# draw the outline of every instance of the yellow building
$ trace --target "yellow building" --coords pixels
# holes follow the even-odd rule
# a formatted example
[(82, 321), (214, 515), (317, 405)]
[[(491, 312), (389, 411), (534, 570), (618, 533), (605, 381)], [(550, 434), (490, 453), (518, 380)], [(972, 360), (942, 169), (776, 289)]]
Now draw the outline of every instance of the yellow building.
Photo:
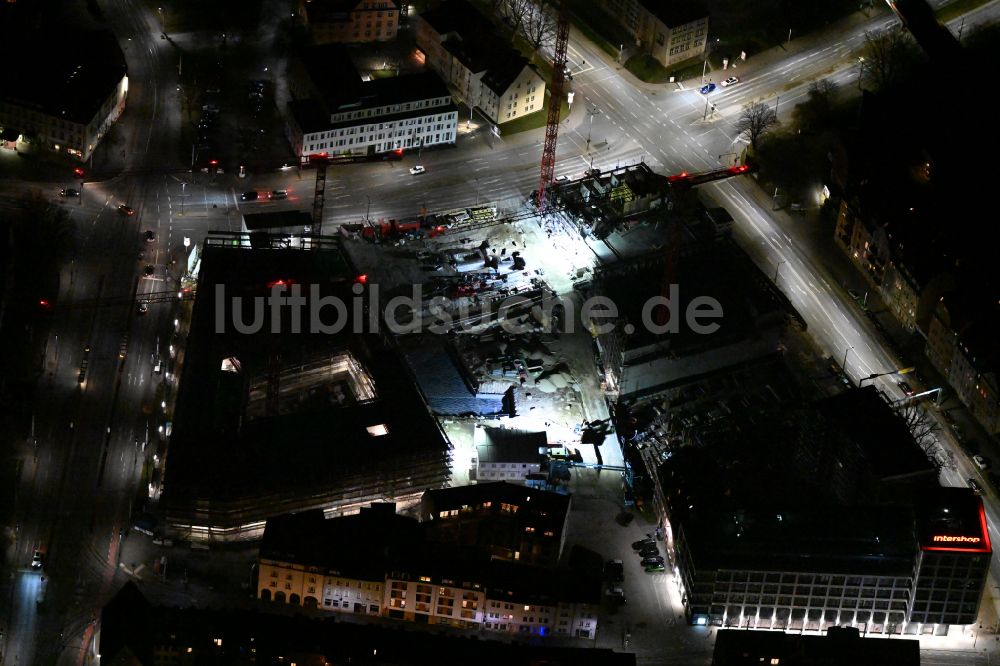
[(601, 6), (630, 33), (636, 45), (665, 66), (703, 55), (706, 46), (709, 20), (708, 10), (695, 0), (602, 0)]
[(399, 25), (399, 6), (391, 0), (307, 0), (302, 10), (310, 36), (315, 44), (340, 43), (357, 43), (392, 40), (396, 38)]
[(417, 44), (428, 66), (435, 70), (453, 90), (453, 94), (471, 108), (477, 108), (497, 126), (546, 108), (545, 82), (534, 67), (504, 39), (497, 35), (492, 22), (463, 0), (454, 0), (420, 15), (415, 22)]

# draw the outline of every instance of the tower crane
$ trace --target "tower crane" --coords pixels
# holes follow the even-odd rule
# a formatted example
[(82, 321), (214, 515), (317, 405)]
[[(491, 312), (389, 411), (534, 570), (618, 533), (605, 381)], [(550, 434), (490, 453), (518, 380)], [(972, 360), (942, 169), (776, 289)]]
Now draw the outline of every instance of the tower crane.
[(557, 140), (560, 121), (560, 109), (563, 96), (566, 73), (567, 53), (569, 30), (569, 19), (565, 0), (556, 0), (555, 7), (557, 12), (556, 33), (553, 61), (553, 74), (550, 86), (550, 95), (545, 137), (541, 160), (541, 171), (537, 197), (538, 207), (543, 210), (546, 208), (546, 190), (553, 183)]

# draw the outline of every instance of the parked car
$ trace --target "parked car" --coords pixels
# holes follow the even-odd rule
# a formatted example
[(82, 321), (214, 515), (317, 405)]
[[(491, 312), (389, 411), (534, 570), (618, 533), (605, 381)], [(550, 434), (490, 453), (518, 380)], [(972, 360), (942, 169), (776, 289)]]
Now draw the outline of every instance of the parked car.
[(982, 486), (973, 478), (969, 478), (967, 481), (969, 487), (974, 490), (976, 494), (981, 494), (983, 490)]
[(60, 191), (60, 196), (67, 197), (77, 197), (80, 195), (79, 191), (73, 188), (65, 188)]
[(410, 168), (408, 172), (412, 175), (416, 175), (425, 173), (425, 167), (419, 165)]
[(620, 605), (626, 605), (626, 598), (623, 589), (620, 587), (608, 587), (604, 594), (613, 601), (618, 603)]
[(31, 568), (37, 570), (41, 569), (43, 565), (43, 553), (39, 550), (35, 550), (33, 556), (31, 563)]
[(259, 196), (258, 192), (254, 191), (244, 192), (241, 196), (242, 201), (256, 201)]
[(661, 563), (662, 564), (657, 564), (646, 566), (644, 567), (644, 571), (648, 573), (661, 572), (665, 571), (665, 566)]
[(639, 540), (632, 543), (633, 550), (640, 550), (643, 546), (650, 545), (655, 546), (656, 542), (654, 538), (648, 537)]
[(639, 555), (644, 559), (660, 556), (660, 553), (658, 549), (655, 545), (650, 546), (646, 546), (639, 550)]
[(119, 212), (127, 216), (132, 216), (136, 213), (132, 208), (124, 204), (118, 206)]
[(908, 396), (914, 396), (914, 391), (912, 387), (908, 383), (904, 381), (900, 381), (896, 384), (904, 394)]
[(973, 458), (974, 463), (981, 469), (985, 470), (990, 468), (991, 463), (990, 459), (984, 456), (980, 455), (974, 455)]
[(662, 555), (658, 555), (650, 557), (644, 558), (640, 561), (642, 566), (647, 566), (664, 563), (664, 559)]
[(716, 89), (716, 85), (713, 83), (709, 83), (702, 86), (699, 90), (700, 94), (706, 95), (712, 92)]
[(605, 564), (604, 571), (606, 579), (612, 582), (622, 582), (624, 579), (624, 569), (622, 560), (610, 560)]
[(733, 76), (726, 79), (719, 84), (723, 87), (727, 87), (739, 83), (740, 79), (735, 76)]

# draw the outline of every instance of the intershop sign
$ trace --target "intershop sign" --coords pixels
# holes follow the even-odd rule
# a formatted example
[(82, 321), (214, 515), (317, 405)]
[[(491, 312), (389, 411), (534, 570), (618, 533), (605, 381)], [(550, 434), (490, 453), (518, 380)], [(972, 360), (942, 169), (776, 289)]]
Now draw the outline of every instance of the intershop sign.
[(950, 543), (973, 544), (978, 544), (982, 542), (982, 538), (977, 536), (962, 536), (940, 535), (932, 535), (932, 541), (936, 543)]

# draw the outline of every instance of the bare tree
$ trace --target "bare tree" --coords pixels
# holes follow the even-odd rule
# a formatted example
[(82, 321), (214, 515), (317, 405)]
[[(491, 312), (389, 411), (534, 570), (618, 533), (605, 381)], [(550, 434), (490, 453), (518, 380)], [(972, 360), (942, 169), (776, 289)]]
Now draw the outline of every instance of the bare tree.
[(860, 63), (863, 78), (868, 80), (876, 90), (884, 90), (899, 82), (919, 57), (919, 52), (914, 41), (907, 32), (900, 28), (880, 31), (865, 31), (864, 56)]
[(951, 469), (955, 466), (954, 456), (944, 450), (939, 444), (936, 434), (940, 428), (939, 424), (929, 416), (921, 406), (912, 403), (908, 403), (896, 408), (896, 412), (906, 425), (916, 443), (938, 470), (944, 467)]
[(754, 102), (745, 106), (739, 118), (734, 125), (738, 135), (745, 135), (751, 143), (752, 147), (756, 150), (760, 139), (774, 126), (779, 123), (775, 109), (766, 104), (759, 102)]
[(540, 3), (530, 3), (522, 24), (524, 36), (528, 43), (534, 51), (539, 51), (543, 46), (547, 46), (554, 40), (556, 29), (556, 23), (554, 18), (544, 5)]

